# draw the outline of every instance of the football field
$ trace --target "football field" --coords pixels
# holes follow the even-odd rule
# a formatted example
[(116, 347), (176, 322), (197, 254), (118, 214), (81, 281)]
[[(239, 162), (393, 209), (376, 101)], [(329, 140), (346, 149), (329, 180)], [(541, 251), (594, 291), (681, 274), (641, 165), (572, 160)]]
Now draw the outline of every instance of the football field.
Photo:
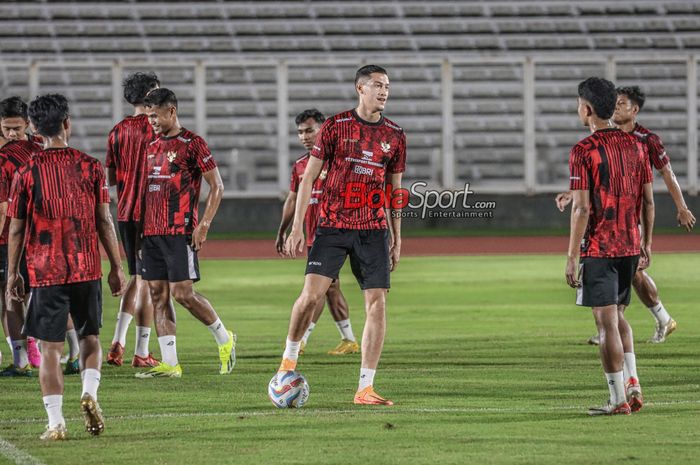
[[(627, 314), (635, 332), (638, 368), (646, 402), (641, 412), (630, 417), (587, 418), (586, 409), (607, 400), (607, 390), (596, 348), (584, 343), (595, 331), (590, 310), (573, 306), (574, 292), (564, 284), (564, 256), (547, 255), (404, 258), (392, 278), (385, 349), (375, 381), (378, 392), (396, 402), (394, 407), (355, 406), (352, 402), (359, 370), (359, 355), (337, 357), (325, 355), (340, 339), (328, 312), (323, 315), (298, 366), (312, 388), (308, 404), (300, 410), (276, 410), (267, 397), (267, 384), (280, 362), (291, 305), (303, 283), (304, 260), (256, 260), (204, 261), (198, 290), (209, 298), (225, 323), (238, 334), (238, 363), (232, 375), (219, 376), (216, 345), (207, 329), (178, 307), (178, 347), (183, 379), (134, 379), (134, 368), (104, 366), (99, 398), (106, 417), (106, 431), (98, 439), (85, 434), (79, 413), (80, 377), (66, 377), (64, 408), (70, 440), (46, 445), (37, 440), (47, 422), (37, 379), (0, 379), (0, 464), (270, 464), (569, 464), (631, 463), (635, 464), (696, 463), (700, 454), (700, 373), (697, 366), (700, 349), (700, 320), (697, 315), (699, 254), (656, 254), (650, 271), (667, 308), (680, 326), (664, 345), (645, 343), (653, 331), (653, 319), (635, 296)], [(347, 266), (341, 280), (349, 304), (355, 335), (360, 336), (364, 319), (361, 294)], [(106, 295), (102, 344), (107, 350), (114, 328), (117, 300)], [(131, 325), (125, 357), (133, 356), (134, 331)], [(155, 356), (160, 356), (154, 331), (150, 344)]]

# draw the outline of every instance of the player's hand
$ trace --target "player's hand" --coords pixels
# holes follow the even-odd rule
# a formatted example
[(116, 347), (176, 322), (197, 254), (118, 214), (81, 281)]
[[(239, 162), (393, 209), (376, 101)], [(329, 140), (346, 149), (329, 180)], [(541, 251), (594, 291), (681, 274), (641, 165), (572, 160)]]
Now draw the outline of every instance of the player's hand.
[(693, 228), (695, 224), (696, 220), (692, 212), (686, 208), (679, 211), (677, 215), (678, 224), (683, 227), (690, 232)]
[(565, 208), (570, 204), (573, 199), (571, 192), (567, 192), (561, 193), (556, 196), (555, 201), (556, 205), (560, 212), (564, 212)]
[(640, 258), (638, 266), (638, 271), (647, 269), (651, 263), (651, 246), (646, 244), (642, 244), (640, 248)]
[[(18, 274), (9, 275), (6, 284), (6, 298), (20, 302), (24, 302), (25, 293), (25, 289), (24, 280), (22, 276)], [(8, 310), (12, 307), (8, 306)]]
[(284, 252), (287, 257), (296, 258), (297, 253), (301, 254), (303, 253), (304, 237), (301, 229), (292, 228), (291, 234), (287, 237), (285, 244)]
[(201, 223), (193, 230), (192, 237), (192, 241), (191, 245), (194, 251), (199, 251), (202, 247), (205, 242), (206, 242), (208, 233), (209, 227), (206, 223)]
[(567, 257), (567, 260), (565, 270), (565, 274), (566, 280), (568, 285), (573, 288), (577, 288), (581, 286), (581, 284), (578, 279), (577, 266), (577, 260), (571, 257)]
[(283, 232), (278, 232), (275, 242), (275, 247), (277, 251), (277, 253), (281, 256), (285, 256), (285, 250), (286, 234)]
[(121, 266), (111, 268), (111, 269), (108, 275), (108, 284), (110, 288), (113, 297), (115, 297), (123, 295), (126, 289), (126, 279)]
[(397, 267), (400, 260), (401, 244), (400, 238), (399, 240), (394, 240), (391, 245), (390, 252), (390, 271), (394, 271)]

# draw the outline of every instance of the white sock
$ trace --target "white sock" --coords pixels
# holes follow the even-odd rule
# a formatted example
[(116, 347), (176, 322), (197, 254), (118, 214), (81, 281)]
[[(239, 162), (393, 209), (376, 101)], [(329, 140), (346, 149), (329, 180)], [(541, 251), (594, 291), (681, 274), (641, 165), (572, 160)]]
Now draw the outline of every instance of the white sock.
[(66, 338), (68, 342), (69, 350), (69, 358), (74, 359), (78, 356), (80, 351), (79, 346), (79, 341), (76, 329), (66, 330)]
[(13, 362), (16, 368), (23, 368), (28, 365), (27, 342), (25, 338), (21, 340), (11, 340), (13, 351)]
[(307, 344), (309, 336), (310, 336), (312, 332), (315, 327), (315, 323), (311, 322), (304, 335), (302, 339), (302, 343), (305, 345)]
[(627, 381), (631, 377), (638, 379), (636, 363), (636, 358), (635, 353), (631, 352), (632, 353), (624, 353), (624, 380)]
[(95, 369), (85, 369), (81, 372), (82, 384), (82, 394), (88, 393), (94, 400), (97, 400), (97, 391), (99, 387), (101, 376), (100, 371)]
[(112, 343), (118, 342), (124, 347), (126, 343), (126, 336), (128, 329), (128, 327), (133, 318), (133, 316), (125, 312), (119, 312), (116, 325), (114, 337)]
[(360, 373), (358, 391), (362, 390), (369, 386), (373, 385), (375, 375), (377, 370), (365, 368), (361, 368)]
[(160, 345), (162, 361), (167, 364), (171, 366), (176, 366), (178, 362), (176, 346), (176, 336), (163, 336), (158, 338), (159, 345)]
[(52, 428), (57, 426), (61, 424), (65, 426), (65, 421), (63, 417), (62, 411), (62, 407), (63, 395), (48, 395), (43, 397), (43, 401), (48, 417), (49, 427)]
[(356, 340), (352, 330), (352, 327), (349, 319), (337, 321), (335, 323), (340, 333), (341, 338), (349, 340), (355, 342)]
[(660, 300), (657, 305), (649, 308), (650, 311), (659, 324), (666, 325), (670, 321), (671, 317)]
[(207, 326), (210, 331), (214, 337), (218, 345), (222, 345), (229, 342), (229, 336), (227, 330), (224, 325), (218, 317), (217, 320), (211, 325)]
[(287, 337), (285, 350), (283, 354), (283, 359), (289, 359), (287, 360), (297, 361), (301, 345), (301, 341), (294, 342)]
[(10, 352), (10, 354), (13, 354), (14, 350), (11, 338), (9, 336), (5, 338), (8, 345)]
[(612, 373), (604, 373), (608, 384), (610, 395), (610, 401), (612, 405), (616, 406), (621, 404), (626, 401), (626, 398), (624, 386), (623, 371)]
[(151, 329), (150, 327), (136, 326), (136, 342), (135, 355), (141, 357), (147, 357), (149, 354), (149, 345)]

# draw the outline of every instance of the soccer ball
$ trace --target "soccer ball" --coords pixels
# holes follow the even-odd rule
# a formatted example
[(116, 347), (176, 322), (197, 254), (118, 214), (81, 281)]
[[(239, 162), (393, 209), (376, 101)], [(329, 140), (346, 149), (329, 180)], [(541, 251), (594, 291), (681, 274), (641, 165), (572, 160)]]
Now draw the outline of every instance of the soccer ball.
[(307, 402), (309, 395), (309, 386), (303, 375), (295, 371), (282, 371), (275, 374), (270, 381), (268, 387), (268, 395), (273, 404), (278, 408), (300, 408)]

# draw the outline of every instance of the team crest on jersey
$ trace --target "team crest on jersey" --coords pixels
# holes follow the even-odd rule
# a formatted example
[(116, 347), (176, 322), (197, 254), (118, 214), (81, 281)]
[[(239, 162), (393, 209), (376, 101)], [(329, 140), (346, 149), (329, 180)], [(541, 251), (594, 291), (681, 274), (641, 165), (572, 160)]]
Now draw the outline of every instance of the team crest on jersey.
[(173, 162), (177, 156), (177, 153), (174, 151), (170, 151), (166, 153), (166, 156), (170, 163), (174, 163)]
[(321, 180), (325, 180), (327, 176), (327, 169), (323, 169), (319, 175), (319, 177)]
[(382, 141), (380, 144), (381, 148), (384, 153), (388, 153), (389, 152), (391, 148), (390, 143), (386, 142), (387, 141)]

